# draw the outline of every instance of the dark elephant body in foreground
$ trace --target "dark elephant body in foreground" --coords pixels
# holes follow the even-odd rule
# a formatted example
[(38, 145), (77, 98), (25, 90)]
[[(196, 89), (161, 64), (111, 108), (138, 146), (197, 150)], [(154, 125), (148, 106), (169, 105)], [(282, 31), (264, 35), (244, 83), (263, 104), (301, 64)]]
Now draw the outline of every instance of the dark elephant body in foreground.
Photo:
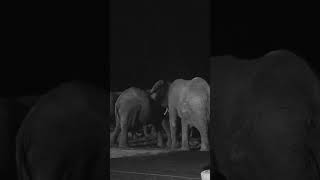
[(162, 137), (160, 130), (162, 123), (162, 118), (163, 110), (160, 105), (157, 105), (150, 97), (149, 92), (139, 89), (140, 88), (131, 87), (123, 92), (119, 97), (116, 102), (115, 106), (116, 126), (114, 131), (111, 136), (110, 141), (111, 145), (115, 144), (115, 142), (120, 132), (119, 143), (119, 147), (128, 147), (128, 131), (133, 131), (143, 127), (148, 124), (152, 124), (155, 126), (158, 136), (158, 146), (163, 146), (163, 142)]
[(211, 162), (216, 174), (221, 173), (229, 180), (302, 180), (313, 180), (320, 179), (319, 165), (320, 161), (319, 147), (320, 137), (320, 90), (319, 82), (315, 75), (304, 60), (288, 51), (280, 50), (268, 54), (256, 60), (246, 61), (230, 56), (219, 56), (211, 59), (211, 99), (212, 103), (210, 129)]
[(65, 83), (41, 97), (31, 110), (22, 124), (17, 137), (17, 160), (19, 176), (21, 180), (42, 179), (53, 180), (70, 179), (75, 179), (79, 180), (83, 179), (99, 179), (103, 180), (107, 178), (107, 153), (108, 141), (107, 134), (108, 112), (106, 111), (107, 103), (107, 94), (102, 90), (96, 88), (88, 84), (74, 81), (74, 82)]
[(175, 148), (178, 147), (176, 134), (177, 130), (177, 120), (178, 116), (181, 120), (182, 150), (189, 150), (188, 137), (188, 132), (189, 126), (194, 127), (199, 131), (201, 138), (201, 146), (200, 150), (205, 151), (209, 150), (208, 135), (208, 125), (210, 118), (210, 88), (207, 82), (203, 79), (199, 77), (196, 77), (190, 80), (178, 79), (169, 84), (168, 84), (161, 80), (156, 83), (153, 87), (151, 92), (156, 94), (154, 98), (161, 102), (162, 106), (168, 107), (170, 127), (171, 137), (171, 148)]
[(15, 138), (21, 123), (27, 113), (29, 109), (28, 107), (18, 102), (13, 99), (7, 99), (1, 98), (0, 101), (0, 145), (1, 143), (0, 150), (0, 179), (17, 179), (15, 155), (16, 148), (15, 147)]
[(109, 109), (110, 109), (109, 112), (110, 122), (109, 124), (111, 129), (114, 129), (115, 125), (115, 105), (116, 101), (122, 92), (111, 92), (110, 90), (109, 95), (109, 102), (110, 100)]
[(114, 118), (115, 108), (114, 109), (116, 101), (122, 92), (110, 92), (110, 98), (109, 96), (110, 104), (109, 106), (110, 110), (110, 116)]

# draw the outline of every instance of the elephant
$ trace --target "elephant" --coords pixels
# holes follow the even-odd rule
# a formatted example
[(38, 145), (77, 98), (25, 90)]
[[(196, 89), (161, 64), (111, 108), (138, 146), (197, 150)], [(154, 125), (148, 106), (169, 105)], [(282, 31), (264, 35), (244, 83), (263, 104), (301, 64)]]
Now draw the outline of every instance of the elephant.
[(111, 135), (110, 140), (111, 145), (114, 145), (117, 138), (119, 135), (119, 147), (122, 148), (128, 147), (128, 131), (132, 131), (136, 130), (141, 127), (145, 126), (149, 124), (153, 124), (156, 130), (158, 139), (157, 144), (160, 148), (164, 146), (163, 142), (163, 138), (160, 129), (162, 127), (166, 128), (162, 120), (163, 108), (156, 103), (152, 100), (148, 91), (144, 90), (134, 87), (130, 87), (123, 92), (119, 97), (116, 102), (115, 106), (116, 126), (114, 131)]
[(121, 91), (118, 91), (114, 92), (110, 91), (110, 98), (109, 96), (110, 103), (109, 107), (110, 109), (109, 114), (110, 112), (110, 126), (114, 126), (115, 122), (114, 110), (114, 106), (116, 101), (120, 95), (121, 93)]
[(17, 169), (20, 180), (41, 179), (54, 180), (67, 179), (72, 180), (99, 179), (104, 180), (107, 176), (107, 164), (108, 132), (108, 114), (106, 110), (107, 104), (107, 95), (103, 89), (100, 89), (89, 83), (78, 81), (61, 82), (61, 84), (40, 97), (36, 104), (32, 108), (22, 123), (16, 138), (16, 147)]
[[(114, 92), (110, 91), (110, 106), (109, 104), (110, 112), (110, 116), (111, 122), (110, 120), (110, 125), (113, 126), (115, 125), (115, 120), (114, 111), (115, 103), (118, 98), (122, 92), (120, 91), (116, 91)], [(145, 136), (150, 136), (156, 133), (155, 128), (152, 124), (148, 125), (147, 125), (143, 127), (143, 131)], [(151, 126), (151, 134), (150, 132), (149, 134), (147, 129), (150, 125)], [(148, 89), (147, 92), (150, 92), (151, 89)]]
[(0, 98), (0, 145), (1, 143), (0, 150), (0, 179), (14, 179), (12, 180), (18, 179), (16, 170), (15, 151), (16, 151), (15, 138), (21, 123), (25, 116), (28, 112), (29, 108), (28, 107), (12, 98)]
[(270, 180), (313, 180), (320, 179), (320, 106), (320, 84), (316, 76), (305, 60), (288, 50), (279, 49), (256, 59), (246, 60), (229, 55), (210, 57), (210, 70), (211, 100), (214, 104), (211, 108), (211, 119), (209, 123), (209, 140), (211, 149), (210, 154), (213, 171), (213, 178), (217, 173), (229, 180)]
[(155, 83), (151, 90), (152, 97), (164, 107), (168, 107), (171, 137), (171, 149), (174, 149), (178, 147), (176, 134), (177, 128), (177, 117), (181, 118), (181, 131), (182, 135), (181, 150), (189, 150), (188, 135), (188, 129), (189, 125), (194, 127), (199, 130), (201, 138), (201, 146), (200, 151), (209, 151), (208, 132), (208, 125), (210, 118), (210, 88), (208, 83), (203, 79), (199, 77), (196, 77), (190, 80), (177, 79), (171, 83), (160, 80)]
[[(110, 91), (110, 107), (109, 105), (110, 111), (110, 126), (112, 130), (114, 130), (115, 124), (115, 113), (114, 115), (115, 109), (115, 105), (116, 101), (121, 94), (123, 92), (119, 91)], [(155, 127), (151, 124), (150, 124), (143, 126), (143, 135), (148, 136), (152, 136), (156, 135)], [(136, 131), (135, 131), (131, 133), (131, 137), (133, 137), (133, 139), (137, 139), (138, 136)], [(151, 126), (151, 130), (150, 134), (148, 131), (148, 127)], [(148, 89), (147, 92), (150, 92), (150, 89)]]

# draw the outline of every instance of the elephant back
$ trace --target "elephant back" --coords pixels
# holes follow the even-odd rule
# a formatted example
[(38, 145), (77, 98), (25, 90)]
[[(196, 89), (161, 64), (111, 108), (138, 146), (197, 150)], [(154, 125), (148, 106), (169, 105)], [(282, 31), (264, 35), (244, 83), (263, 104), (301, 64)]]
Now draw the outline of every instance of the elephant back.
[(210, 96), (210, 88), (208, 83), (203, 79), (199, 77), (196, 77), (190, 80), (181, 79), (177, 79), (171, 84), (169, 88), (169, 92), (168, 97), (169, 95), (169, 100), (173, 100), (174, 98), (172, 97), (177, 97), (178, 94), (181, 98), (186, 94), (191, 92), (200, 94), (206, 98), (207, 100)]
[(207, 93), (205, 94), (210, 94), (210, 89), (209, 85), (203, 78), (199, 77), (197, 77), (193, 78), (190, 82), (190, 88), (196, 88), (204, 90)]
[(194, 77), (189, 83), (189, 90), (197, 93), (198, 96), (200, 96), (204, 103), (204, 104), (206, 111), (204, 112), (208, 113), (206, 115), (206, 119), (209, 120), (210, 118), (210, 87), (208, 83), (202, 78), (198, 77)]
[(188, 80), (181, 79), (177, 79), (173, 81), (170, 85), (168, 91), (168, 95), (169, 99), (168, 97), (169, 100), (173, 98), (169, 97), (172, 96), (176, 94), (178, 94), (182, 95), (184, 93), (182, 93), (185, 89), (186, 85), (188, 81)]
[(151, 110), (150, 107), (150, 99), (148, 93), (141, 89), (135, 87), (131, 87), (131, 88), (126, 89), (119, 97), (116, 102), (116, 112), (117, 110), (124, 111), (129, 111), (137, 108), (138, 106), (139, 108), (139, 110), (138, 115), (139, 115), (138, 119), (142, 122), (146, 122), (150, 115)]

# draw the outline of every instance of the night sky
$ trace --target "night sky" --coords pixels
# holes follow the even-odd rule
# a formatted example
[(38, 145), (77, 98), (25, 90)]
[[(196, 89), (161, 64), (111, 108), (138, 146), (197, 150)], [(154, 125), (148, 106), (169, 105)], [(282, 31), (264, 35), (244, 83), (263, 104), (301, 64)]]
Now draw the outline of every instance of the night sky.
[(62, 82), (76, 79), (94, 83), (100, 87), (104, 87), (108, 79), (106, 70), (107, 68), (107, 7), (105, 2), (62, 1), (49, 2), (37, 1), (13, 3), (5, 7), (9, 10), (5, 17), (6, 22), (1, 26), (5, 30), (4, 51), (4, 55), (1, 59), (1, 73), (0, 75), (1, 87), (0, 97), (28, 95), (44, 93), (60, 84)]
[(237, 1), (234, 2), (218, 0), (212, 2), (212, 36), (211, 40), (212, 44), (212, 54), (217, 55), (230, 54), (242, 58), (257, 58), (272, 50), (281, 49), (288, 49), (307, 60), (314, 70), (319, 71), (320, 65), (318, 61), (319, 57), (318, 43), (319, 37), (319, 30), (318, 25), (319, 19), (319, 15), (315, 9), (317, 5), (309, 3), (291, 1), (290, 3), (279, 1), (255, 1), (257, 2)]
[(168, 0), (112, 0), (108, 2), (78, 1), (33, 2), (13, 3), (7, 7), (8, 11), (3, 25), (5, 40), (4, 55), (1, 61), (1, 91), (1, 96), (12, 96), (36, 94), (43, 93), (64, 81), (75, 79), (84, 80), (109, 89), (108, 84), (111, 90), (123, 90), (131, 86), (143, 88), (150, 88), (158, 79), (173, 80), (179, 78), (190, 79), (196, 76), (200, 76), (208, 80), (209, 68), (208, 56), (230, 54), (244, 58), (255, 58), (263, 55), (271, 50), (283, 48), (288, 49), (305, 58), (315, 70), (319, 70), (320, 64), (316, 61), (318, 57), (318, 38), (317, 17), (311, 7), (316, 5), (289, 4), (282, 4), (278, 2), (259, 3), (247, 5), (244, 1), (231, 2), (219, 0), (214, 1)]
[(177, 1), (165, 0), (148, 1), (144, 0), (131, 1), (127, 0), (112, 0), (110, 4), (110, 55), (111, 90), (123, 90), (132, 86), (138, 87), (144, 89), (152, 87), (153, 83), (160, 79), (170, 80), (174, 80), (178, 78), (190, 79), (196, 76), (202, 77), (208, 80), (208, 58), (210, 54), (210, 50), (209, 29), (210, 7), (207, 1), (175, 0)]

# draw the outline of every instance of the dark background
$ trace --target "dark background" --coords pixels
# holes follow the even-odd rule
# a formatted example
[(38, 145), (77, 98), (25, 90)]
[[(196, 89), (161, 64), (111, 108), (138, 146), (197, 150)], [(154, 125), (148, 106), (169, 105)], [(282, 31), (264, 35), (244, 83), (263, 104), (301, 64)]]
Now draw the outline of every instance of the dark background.
[(0, 93), (0, 97), (6, 97), (28, 95), (35, 95), (46, 92), (63, 82), (76, 79), (91, 82), (103, 88), (108, 80), (107, 71), (107, 12), (107, 1), (65, 1), (59, 0), (51, 2), (34, 1), (10, 3), (4, 6), (7, 10), (4, 17), (4, 22), (1, 26), (5, 33), (2, 34), (4, 39), (2, 57), (0, 63), (0, 80), (1, 84)]
[(273, 50), (282, 49), (287, 49), (304, 58), (308, 62), (318, 75), (320, 65), (317, 61), (318, 57), (318, 37), (319, 31), (317, 14), (314, 10), (317, 5), (298, 2), (270, 1), (249, 2), (244, 0), (240, 1), (215, 0), (187, 1), (178, 0), (172, 1), (167, 0), (137, 1), (112, 0), (110, 8), (110, 42), (111, 90), (122, 90), (131, 86), (149, 88), (157, 79), (170, 79), (183, 78), (188, 79), (198, 75), (208, 80), (209, 71), (207, 57), (230, 54), (243, 59), (251, 59), (259, 57)]
[(200, 76), (207, 80), (209, 72), (207, 60), (210, 54), (210, 40), (209, 35), (210, 31), (210, 10), (209, 1), (175, 0), (140, 0), (134, 1), (126, 0), (110, 0), (110, 55), (111, 90), (116, 91), (121, 91), (132, 86), (146, 89), (151, 87), (158, 79), (173, 80), (179, 78), (190, 79), (196, 76)]
[(240, 1), (216, 0), (212, 2), (212, 40), (211, 38), (213, 55), (231, 54), (241, 58), (256, 58), (276, 49), (286, 49), (291, 51), (307, 60), (307, 61), (318, 74), (320, 65), (317, 60), (319, 57), (318, 53), (319, 27), (318, 29), (319, 15), (315, 8), (318, 5), (299, 1), (292, 1), (288, 2), (284, 1)]
[(2, 23), (4, 41), (3, 56), (0, 62), (0, 68), (1, 96), (12, 96), (36, 94), (43, 93), (64, 81), (75, 79), (80, 79), (92, 82), (102, 87), (110, 85), (112, 90), (123, 90), (131, 86), (150, 88), (154, 82), (160, 79), (173, 80), (177, 78), (191, 79), (195, 76), (200, 76), (208, 80), (209, 68), (207, 58), (211, 55), (231, 54), (243, 58), (254, 58), (276, 49), (288, 49), (305, 58), (318, 73), (319, 68), (318, 57), (318, 17), (313, 4), (300, 4), (293, 2), (289, 4), (270, 1), (266, 2), (248, 3), (241, 1), (202, 0), (198, 1), (184, 0), (140, 0), (136, 1), (124, 0), (112, 0), (108, 1), (67, 1), (43, 2), (39, 1), (12, 3), (5, 7), (9, 10)]

